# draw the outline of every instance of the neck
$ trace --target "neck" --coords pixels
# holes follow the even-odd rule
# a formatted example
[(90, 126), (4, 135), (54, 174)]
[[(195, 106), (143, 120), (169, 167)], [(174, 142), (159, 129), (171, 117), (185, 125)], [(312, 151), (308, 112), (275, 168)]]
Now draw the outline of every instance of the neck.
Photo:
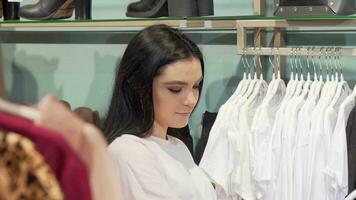
[(167, 133), (168, 127), (164, 127), (160, 125), (160, 124), (155, 121), (152, 128), (152, 136), (158, 137), (162, 139), (165, 139), (166, 141), (167, 137)]

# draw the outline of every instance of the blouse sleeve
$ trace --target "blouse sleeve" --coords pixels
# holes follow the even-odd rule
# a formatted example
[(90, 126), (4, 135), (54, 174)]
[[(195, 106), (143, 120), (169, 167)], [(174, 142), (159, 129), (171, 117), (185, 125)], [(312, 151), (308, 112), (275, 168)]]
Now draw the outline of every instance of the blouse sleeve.
[(124, 140), (126, 141), (115, 140), (109, 147), (109, 151), (113, 159), (115, 167), (119, 174), (119, 180), (122, 186), (121, 190), (123, 194), (123, 199), (136, 200), (177, 200), (179, 199), (175, 193), (168, 184), (163, 174), (162, 173), (155, 154), (142, 143), (136, 141)]

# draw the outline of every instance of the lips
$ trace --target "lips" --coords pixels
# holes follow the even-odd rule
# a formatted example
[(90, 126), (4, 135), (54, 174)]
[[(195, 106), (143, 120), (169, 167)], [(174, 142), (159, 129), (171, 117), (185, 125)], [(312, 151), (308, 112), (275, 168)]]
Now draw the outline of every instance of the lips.
[(191, 114), (191, 112), (177, 112), (178, 115), (185, 116), (190, 116)]

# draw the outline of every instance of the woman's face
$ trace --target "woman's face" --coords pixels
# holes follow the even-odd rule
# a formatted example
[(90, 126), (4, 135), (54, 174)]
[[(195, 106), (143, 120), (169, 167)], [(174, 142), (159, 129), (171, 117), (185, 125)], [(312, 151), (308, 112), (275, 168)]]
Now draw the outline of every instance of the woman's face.
[(164, 128), (172, 127), (173, 128), (180, 128), (186, 126), (190, 116), (199, 98), (199, 85), (202, 80), (202, 68), (199, 59), (193, 58), (181, 60), (174, 63), (167, 65), (160, 75), (154, 78), (152, 89), (153, 93), (153, 100), (155, 116), (155, 123)]

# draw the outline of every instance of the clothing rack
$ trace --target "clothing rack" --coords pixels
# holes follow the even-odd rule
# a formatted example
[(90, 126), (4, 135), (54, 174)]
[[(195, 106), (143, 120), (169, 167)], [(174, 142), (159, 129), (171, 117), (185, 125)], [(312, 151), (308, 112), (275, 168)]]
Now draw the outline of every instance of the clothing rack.
[[(282, 34), (286, 28), (291, 27), (333, 27), (338, 26), (349, 27), (354, 29), (356, 26), (356, 20), (352, 19), (344, 18), (335, 19), (331, 20), (327, 18), (322, 18), (318, 19), (312, 18), (313, 19), (303, 18), (294, 18), (289, 20), (288, 19), (254, 20), (236, 21), (237, 37), (237, 54), (242, 55), (253, 55), (257, 56), (262, 55), (269, 55), (271, 56), (276, 55), (285, 56), (289, 56), (293, 55), (293, 51), (298, 50), (297, 55), (300, 56), (319, 56), (328, 54), (327, 49), (338, 49), (338, 56), (356, 56), (356, 48), (338, 47), (322, 47), (315, 47), (312, 51), (310, 47), (284, 47), (284, 40)], [(261, 45), (260, 41), (263, 36), (263, 30), (266, 28), (273, 28), (275, 32), (273, 44), (274, 47), (268, 47)], [(255, 47), (247, 47), (247, 29), (251, 29), (255, 30), (253, 38), (254, 44)], [(328, 50), (331, 52), (333, 50)]]
[(356, 48), (352, 48), (332, 47), (247, 47), (243, 49), (238, 49), (238, 54), (243, 55), (269, 56), (295, 56), (293, 55), (302, 56), (312, 56), (316, 57), (321, 56), (356, 56)]

